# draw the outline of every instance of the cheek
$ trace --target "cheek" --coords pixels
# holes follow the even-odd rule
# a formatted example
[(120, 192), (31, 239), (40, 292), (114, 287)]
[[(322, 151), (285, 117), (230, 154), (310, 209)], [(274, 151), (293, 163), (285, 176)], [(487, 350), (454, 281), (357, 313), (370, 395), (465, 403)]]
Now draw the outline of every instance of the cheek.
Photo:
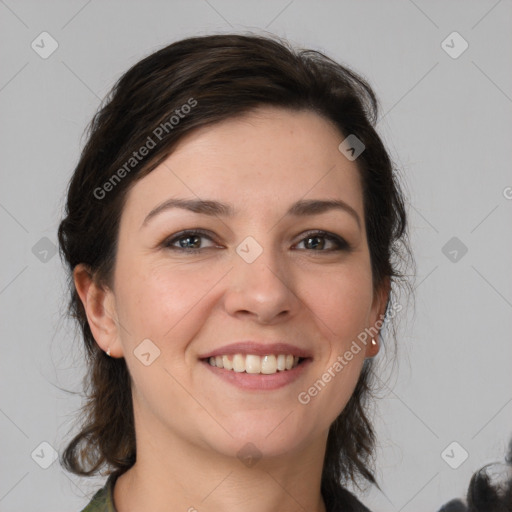
[[(221, 265), (207, 265), (199, 263), (193, 266), (159, 263), (144, 266), (127, 260), (120, 261), (116, 270), (116, 307), (123, 329), (121, 334), (124, 339), (128, 336), (135, 345), (147, 337), (160, 345), (170, 338), (174, 340), (173, 346), (179, 346), (181, 338), (184, 343), (193, 337), (192, 329), (201, 327), (200, 317), (205, 317), (223, 289), (221, 279), (229, 268)], [(316, 325), (317, 336), (321, 339), (329, 341), (333, 355), (341, 352), (367, 326), (372, 300), (371, 271), (364, 261), (357, 261), (350, 265), (327, 268), (297, 269), (293, 276), (292, 288), (302, 304), (297, 321), (309, 316)]]
[(343, 351), (345, 346), (350, 344), (364, 328), (368, 326), (373, 298), (373, 290), (370, 270), (365, 264), (337, 268), (329, 273), (316, 274), (312, 273), (304, 273), (303, 280), (304, 295), (308, 297), (308, 305), (314, 314), (315, 321), (326, 339), (330, 340), (334, 351)]
[[(145, 338), (150, 338), (163, 348), (164, 340), (172, 339), (176, 341), (173, 346), (179, 345), (180, 336), (176, 335), (184, 329), (203, 307), (202, 303), (220, 278), (212, 266), (201, 271), (198, 266), (194, 270), (161, 264), (149, 265), (144, 268), (140, 265), (127, 263), (118, 267), (119, 284), (116, 288), (116, 303), (120, 321), (127, 328), (121, 333), (125, 340), (127, 335), (133, 344)], [(130, 276), (123, 280), (123, 275)]]
[(308, 304), (324, 345), (322, 361), (308, 386), (299, 398), (299, 402), (326, 415), (326, 421), (332, 422), (344, 408), (352, 395), (360, 375), (365, 358), (365, 346), (357, 337), (369, 325), (373, 294), (371, 271), (362, 261), (361, 264), (338, 269), (329, 273), (329, 276), (307, 274), (302, 285), (308, 290)]
[(372, 296), (370, 282), (364, 279), (357, 279), (354, 273), (331, 280), (325, 287), (312, 308), (315, 314), (316, 328), (320, 333), (324, 345), (320, 362), (297, 398), (302, 407), (306, 407), (313, 416), (323, 417), (323, 425), (330, 425), (346, 406), (352, 395), (359, 379), (365, 358), (365, 346), (358, 339), (358, 335), (368, 326)]

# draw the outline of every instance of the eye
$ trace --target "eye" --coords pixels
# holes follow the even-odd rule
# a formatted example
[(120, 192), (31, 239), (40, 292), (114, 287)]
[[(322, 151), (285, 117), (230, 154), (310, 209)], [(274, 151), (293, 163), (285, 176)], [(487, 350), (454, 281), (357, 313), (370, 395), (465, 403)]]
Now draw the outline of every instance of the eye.
[[(167, 239), (162, 243), (162, 247), (175, 251), (187, 253), (197, 253), (219, 246), (214, 243), (211, 235), (206, 231), (198, 229), (192, 230), (185, 230), (174, 235)], [(350, 246), (343, 238), (328, 232), (316, 230), (307, 233), (305, 237), (296, 246), (303, 244), (306, 251), (317, 252), (350, 251)], [(205, 246), (203, 242), (205, 240), (212, 242), (210, 245)]]
[(173, 250), (181, 251), (190, 253), (199, 252), (209, 248), (214, 247), (214, 245), (204, 247), (202, 243), (203, 238), (212, 241), (214, 240), (205, 231), (196, 229), (194, 230), (186, 230), (174, 235), (163, 242), (163, 247)]
[[(301, 240), (298, 245), (305, 243), (305, 250), (316, 252), (328, 252), (344, 250), (348, 251), (350, 248), (349, 244), (342, 238), (336, 235), (322, 231), (313, 231), (308, 233), (306, 237)], [(332, 248), (327, 248), (325, 247), (330, 244), (335, 246)]]

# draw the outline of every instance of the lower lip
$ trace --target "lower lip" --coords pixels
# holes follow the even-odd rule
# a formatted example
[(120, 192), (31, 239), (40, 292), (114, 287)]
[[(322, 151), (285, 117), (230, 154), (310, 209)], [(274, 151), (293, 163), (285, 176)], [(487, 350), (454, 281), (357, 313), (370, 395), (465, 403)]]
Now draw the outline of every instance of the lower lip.
[(228, 382), (244, 390), (252, 390), (261, 391), (278, 389), (292, 383), (305, 371), (307, 366), (312, 362), (309, 358), (302, 361), (302, 363), (290, 370), (278, 371), (273, 374), (249, 374), (245, 372), (236, 372), (232, 370), (228, 370), (212, 366), (206, 361), (201, 361), (211, 372)]

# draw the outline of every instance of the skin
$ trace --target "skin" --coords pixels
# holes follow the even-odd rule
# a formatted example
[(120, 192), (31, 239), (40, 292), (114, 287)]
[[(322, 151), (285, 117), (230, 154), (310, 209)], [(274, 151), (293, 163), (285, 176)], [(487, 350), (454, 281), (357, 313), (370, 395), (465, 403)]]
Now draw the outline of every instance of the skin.
[[(354, 389), (365, 358), (375, 356), (379, 348), (369, 343), (305, 406), (296, 397), (311, 386), (346, 351), (361, 331), (374, 325), (384, 312), (390, 287), (384, 285), (374, 292), (364, 221), (363, 198), (357, 162), (350, 162), (337, 148), (344, 138), (332, 124), (313, 112), (262, 107), (249, 114), (196, 130), (185, 137), (165, 162), (132, 186), (122, 213), (113, 285), (109, 289), (96, 283), (81, 264), (75, 270), (74, 279), (96, 341), (103, 350), (110, 348), (112, 357), (125, 357), (131, 375), (137, 440), (137, 463), (117, 481), (113, 496), (118, 512), (141, 510), (256, 511), (326, 510), (320, 492), (320, 480), (329, 426), (344, 408)], [(245, 391), (223, 381), (201, 363), (198, 356), (223, 345), (243, 340), (284, 341), (312, 351), (313, 361), (295, 382), (274, 391)], [(141, 226), (149, 212), (169, 198), (210, 199), (232, 204), (237, 213), (232, 217), (204, 215), (176, 208), (163, 211)], [(355, 210), (361, 224), (348, 212), (336, 209), (303, 217), (285, 217), (288, 208), (300, 199), (341, 199)], [(199, 254), (188, 253), (174, 240), (175, 251), (163, 244), (180, 230), (202, 228), (211, 232), (211, 239), (188, 240), (188, 246), (205, 248)], [(160, 349), (160, 356), (147, 367), (134, 356), (134, 349), (147, 337)], [(236, 247), (249, 235), (264, 249), (260, 256), (249, 264), (236, 253)], [(308, 242), (307, 231), (319, 229), (344, 238), (352, 249), (336, 251), (336, 242), (321, 237), (318, 248)], [(263, 457), (251, 468), (243, 465), (236, 453), (250, 441)]]

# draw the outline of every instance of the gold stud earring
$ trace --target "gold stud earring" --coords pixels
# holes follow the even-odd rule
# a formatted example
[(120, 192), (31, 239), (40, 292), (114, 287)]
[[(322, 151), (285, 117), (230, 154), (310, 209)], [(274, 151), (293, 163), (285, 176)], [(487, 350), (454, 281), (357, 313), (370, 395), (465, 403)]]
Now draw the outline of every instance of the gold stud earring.
[(371, 343), (373, 347), (376, 347), (377, 345), (377, 341), (374, 339), (376, 338), (372, 338)]
[(111, 357), (111, 355), (110, 346), (106, 352), (106, 355), (110, 357)]

